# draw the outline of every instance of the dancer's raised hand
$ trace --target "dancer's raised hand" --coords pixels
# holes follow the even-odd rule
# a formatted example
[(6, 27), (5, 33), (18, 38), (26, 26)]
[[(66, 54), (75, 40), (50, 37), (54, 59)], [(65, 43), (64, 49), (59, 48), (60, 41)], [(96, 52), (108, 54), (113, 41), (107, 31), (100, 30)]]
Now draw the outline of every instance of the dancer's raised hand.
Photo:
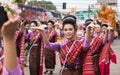
[[(1, 30), (3, 38), (5, 37), (6, 38), (10, 39), (14, 38), (15, 33), (18, 23), (18, 22), (20, 18), (18, 15), (16, 18), (14, 18), (10, 15), (12, 14), (9, 14), (8, 17), (8, 21), (4, 23)], [(9, 13), (11, 12), (7, 12)]]
[(39, 30), (41, 33), (45, 32), (44, 28), (41, 26), (37, 27), (31, 27), (31, 29)]

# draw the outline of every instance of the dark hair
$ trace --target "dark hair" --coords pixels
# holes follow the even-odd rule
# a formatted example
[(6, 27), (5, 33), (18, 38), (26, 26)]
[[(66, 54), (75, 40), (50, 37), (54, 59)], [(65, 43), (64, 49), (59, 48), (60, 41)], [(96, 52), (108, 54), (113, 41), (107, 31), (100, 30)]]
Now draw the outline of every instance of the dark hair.
[(87, 19), (86, 18), (85, 23), (90, 22), (94, 21), (92, 20), (94, 19)]
[(37, 21), (34, 21), (34, 20), (30, 22), (31, 23), (29, 24), (34, 23), (37, 27), (38, 25)]
[(84, 24), (82, 25), (84, 25), (84, 29), (86, 29), (87, 26), (92, 22), (94, 21), (91, 19), (86, 19)]
[(102, 28), (103, 26), (108, 27), (108, 24), (104, 23), (102, 24)]
[(96, 24), (97, 24), (101, 26), (102, 23), (98, 20), (96, 20)]
[(77, 30), (77, 26), (76, 21), (73, 17), (67, 17), (63, 19), (63, 26), (62, 30), (64, 28), (65, 24), (69, 24), (73, 25), (74, 29)]
[(8, 20), (7, 13), (8, 12), (4, 11), (4, 7), (0, 6), (0, 29), (4, 23), (5, 22)]
[(54, 25), (54, 21), (50, 20), (47, 22), (50, 23), (53, 25)]
[(76, 22), (77, 18), (73, 15), (68, 15), (64, 17), (63, 20), (68, 17), (71, 17), (75, 19)]

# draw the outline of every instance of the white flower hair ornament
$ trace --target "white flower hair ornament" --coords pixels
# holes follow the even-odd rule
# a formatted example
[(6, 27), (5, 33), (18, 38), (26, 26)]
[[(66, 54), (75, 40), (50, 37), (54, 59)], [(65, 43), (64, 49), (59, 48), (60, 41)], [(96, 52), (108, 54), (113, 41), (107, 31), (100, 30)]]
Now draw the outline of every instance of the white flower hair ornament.
[(1, 4), (4, 8), (4, 9), (6, 12), (10, 11), (14, 16), (18, 15), (22, 12), (21, 11), (18, 6), (16, 2), (15, 4), (15, 0), (0, 0)]

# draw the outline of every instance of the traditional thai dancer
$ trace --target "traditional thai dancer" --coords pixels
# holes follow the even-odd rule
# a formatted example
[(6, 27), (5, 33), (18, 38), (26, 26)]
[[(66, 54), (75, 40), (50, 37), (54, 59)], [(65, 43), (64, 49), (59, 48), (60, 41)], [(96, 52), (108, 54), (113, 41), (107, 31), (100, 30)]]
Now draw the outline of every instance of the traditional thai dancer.
[[(108, 35), (107, 29), (104, 34), (102, 33), (101, 32), (101, 21), (100, 23), (97, 19), (96, 23), (93, 23), (91, 20), (90, 26), (92, 23), (93, 27), (92, 30), (93, 28), (93, 30), (91, 34), (92, 34), (91, 38), (92, 38), (91, 44), (89, 49), (87, 50), (83, 63), (83, 75), (100, 75), (99, 64), (99, 57), (101, 50), (107, 39)], [(94, 35), (93, 33), (94, 31)]]
[(101, 75), (110, 75), (110, 60), (114, 63), (116, 64), (117, 63), (116, 56), (114, 52), (110, 46), (111, 42), (111, 40), (112, 42), (114, 37), (113, 36), (113, 28), (112, 27), (108, 27), (108, 24), (104, 24), (106, 23), (102, 24), (102, 28), (103, 34), (108, 28), (109, 32), (107, 41), (103, 47), (102, 50), (100, 54), (99, 63)]
[[(38, 30), (31, 29), (33, 30), (26, 35), (26, 40), (30, 40), (31, 46), (29, 52), (29, 63), (30, 75), (39, 75), (40, 69), (40, 61), (41, 57), (40, 59), (41, 54), (40, 56), (41, 49), (41, 45), (42, 37)], [(30, 27), (36, 27), (37, 26), (37, 22), (35, 21), (31, 21), (30, 25), (32, 26)]]
[[(43, 73), (47, 73), (49, 70), (51, 75), (52, 74), (55, 68), (55, 63), (56, 65), (55, 61), (56, 63), (55, 54), (56, 54), (54, 50), (50, 50), (46, 48), (45, 49), (45, 65), (46, 71)], [(54, 22), (55, 21), (48, 21), (48, 29), (46, 31), (48, 37), (50, 42), (56, 42), (57, 40), (57, 32), (55, 31)]]
[(60, 75), (80, 75), (82, 74), (82, 70), (80, 69), (83, 68), (79, 65), (81, 65), (81, 60), (79, 56), (80, 56), (81, 52), (82, 51), (87, 50), (85, 49), (89, 48), (90, 44), (90, 34), (89, 36), (90, 32), (91, 26), (88, 26), (86, 30), (87, 30), (86, 32), (85, 41), (83, 42), (80, 40), (76, 40), (77, 37), (76, 36), (77, 29), (76, 20), (72, 17), (67, 17), (63, 19), (63, 28), (64, 34), (66, 39), (62, 42), (57, 42), (53, 43), (49, 42), (49, 41), (45, 32), (44, 28), (40, 27), (33, 27), (31, 28), (36, 29), (40, 31), (43, 37), (45, 45), (46, 48), (51, 49), (55, 51), (58, 51), (60, 54), (63, 65), (61, 71), (60, 70)]

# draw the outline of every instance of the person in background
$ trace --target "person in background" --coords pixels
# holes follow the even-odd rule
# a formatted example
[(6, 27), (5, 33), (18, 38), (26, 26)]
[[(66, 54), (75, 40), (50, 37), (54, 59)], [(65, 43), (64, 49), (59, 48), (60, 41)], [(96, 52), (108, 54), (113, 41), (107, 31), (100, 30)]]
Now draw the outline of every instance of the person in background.
[(108, 31), (108, 36), (107, 41), (103, 47), (102, 48), (99, 59), (99, 63), (101, 75), (109, 75), (110, 73), (110, 62), (111, 64), (110, 59), (115, 65), (117, 63), (116, 54), (115, 54), (113, 49), (110, 47), (111, 43), (111, 40), (112, 42), (114, 37), (113, 32), (113, 28), (107, 25), (110, 25), (107, 23), (103, 23), (102, 26), (102, 31), (104, 34), (107, 29)]
[[(31, 33), (30, 31), (26, 36), (26, 40), (29, 40), (31, 45), (29, 49), (29, 54), (28, 52), (29, 56), (29, 63), (30, 75), (39, 75), (40, 69), (40, 57), (41, 47), (41, 43), (42, 37), (38, 31), (33, 29), (31, 29)], [(31, 21), (30, 23), (31, 27), (37, 27), (37, 25), (38, 25), (36, 21)]]
[(107, 29), (104, 34), (101, 32), (101, 22), (97, 21), (96, 22), (96, 23), (91, 22), (90, 25), (93, 25), (92, 31), (93, 29), (91, 37), (92, 39), (90, 47), (87, 51), (83, 62), (83, 75), (99, 75), (100, 74), (99, 63), (99, 57), (101, 50), (103, 46), (107, 40), (108, 34)]
[(82, 39), (83, 35), (84, 37), (84, 32), (82, 24), (79, 24), (78, 26), (77, 35), (77, 39), (80, 39), (78, 40)]
[[(51, 75), (52, 73), (53, 75), (53, 72), (55, 68), (55, 61), (56, 63), (55, 55), (55, 51), (47, 49), (46, 47), (45, 50), (45, 65), (46, 71), (44, 73), (46, 74), (49, 70)], [(55, 30), (54, 21), (49, 20), (48, 23), (48, 29), (46, 31), (47, 37), (48, 37), (50, 42), (56, 42), (57, 40), (57, 32)]]

